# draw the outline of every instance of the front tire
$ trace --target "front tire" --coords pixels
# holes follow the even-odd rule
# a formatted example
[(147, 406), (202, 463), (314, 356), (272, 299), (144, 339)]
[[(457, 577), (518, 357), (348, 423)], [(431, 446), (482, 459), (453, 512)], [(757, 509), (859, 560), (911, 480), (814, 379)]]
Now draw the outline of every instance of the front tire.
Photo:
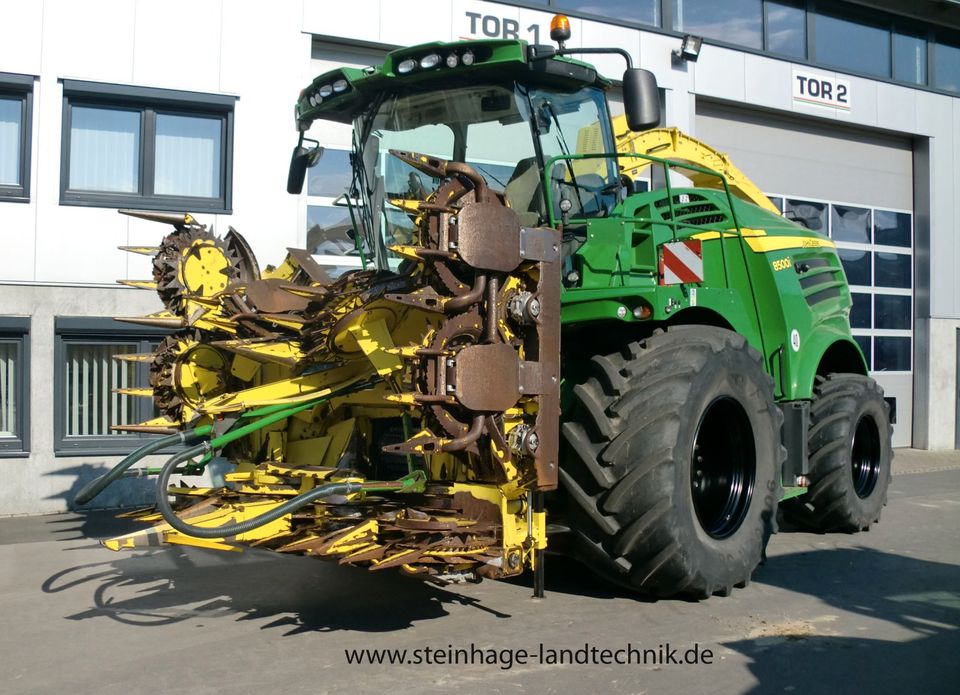
[(889, 422), (889, 407), (884, 399), (881, 387), (871, 378), (855, 374), (832, 374), (827, 377), (817, 377), (811, 407), (811, 419), (808, 440), (810, 468), (808, 493), (784, 505), (785, 518), (822, 532), (851, 532), (864, 531), (879, 520), (882, 508), (886, 503), (892, 463), (892, 429)]
[(562, 427), (561, 492), (572, 554), (609, 581), (661, 598), (681, 594), (699, 598), (729, 594), (734, 586), (746, 584), (762, 556), (769, 536), (774, 531), (783, 450), (779, 437), (782, 417), (773, 400), (772, 380), (763, 370), (760, 356), (739, 334), (713, 327), (684, 325), (628, 346), (624, 352), (592, 358), (592, 375), (573, 389), (577, 407)]

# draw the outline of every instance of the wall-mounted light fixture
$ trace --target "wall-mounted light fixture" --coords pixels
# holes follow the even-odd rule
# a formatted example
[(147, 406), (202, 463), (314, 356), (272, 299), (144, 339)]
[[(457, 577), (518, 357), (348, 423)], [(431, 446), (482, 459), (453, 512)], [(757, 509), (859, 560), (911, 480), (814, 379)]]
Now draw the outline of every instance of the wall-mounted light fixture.
[(684, 61), (693, 62), (697, 61), (702, 46), (703, 38), (698, 36), (687, 34), (682, 39), (681, 47), (672, 52), (673, 61), (677, 63)]

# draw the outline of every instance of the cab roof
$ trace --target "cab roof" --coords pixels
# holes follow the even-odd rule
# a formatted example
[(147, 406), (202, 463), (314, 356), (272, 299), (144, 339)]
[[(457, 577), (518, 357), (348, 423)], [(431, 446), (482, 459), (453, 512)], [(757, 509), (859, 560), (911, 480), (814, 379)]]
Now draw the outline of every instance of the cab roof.
[[(361, 69), (345, 67), (327, 72), (317, 77), (301, 93), (296, 106), (296, 116), (301, 130), (306, 130), (312, 121), (320, 119), (349, 123), (382, 93), (401, 91), (405, 89), (418, 90), (475, 84), (503, 83), (508, 80), (517, 80), (529, 85), (571, 91), (591, 85), (606, 89), (611, 83), (599, 75), (593, 65), (563, 56), (537, 57), (538, 53), (552, 53), (552, 47), (531, 45), (522, 40), (470, 40), (453, 42), (435, 42), (397, 49), (387, 54), (382, 64)], [(438, 58), (432, 66), (433, 55)]]

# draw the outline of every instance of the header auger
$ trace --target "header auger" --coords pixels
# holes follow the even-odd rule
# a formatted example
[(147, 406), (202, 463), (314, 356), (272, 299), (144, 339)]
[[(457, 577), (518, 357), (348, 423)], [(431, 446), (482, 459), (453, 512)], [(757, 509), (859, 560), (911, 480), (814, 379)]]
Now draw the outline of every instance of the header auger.
[[(150, 387), (128, 393), (154, 397), (161, 417), (119, 429), (162, 434), (79, 493), (77, 503), (88, 501), (114, 479), (146, 472), (159, 475), (157, 509), (140, 514), (154, 528), (106, 542), (113, 549), (161, 541), (225, 549), (250, 545), (380, 569), (392, 567), (436, 581), (464, 581), (534, 572), (536, 593), (542, 593), (547, 530), (551, 550), (572, 555), (610, 582), (658, 596), (726, 594), (749, 581), (781, 513), (822, 531), (860, 531), (878, 520), (890, 478), (890, 423), (882, 392), (872, 380), (847, 322), (852, 298), (832, 240), (783, 217), (757, 187), (721, 153), (660, 123), (659, 94), (653, 74), (634, 68), (622, 49), (554, 48), (511, 39), (426, 44), (392, 51), (378, 67), (336, 69), (318, 77), (299, 95), (288, 191), (296, 194), (323, 151), (305, 136), (315, 120), (353, 123), (352, 180), (345, 194), (351, 230), (311, 230), (320, 243), (261, 270), (244, 239), (232, 229), (222, 240), (186, 214), (132, 213), (175, 226), (159, 247), (127, 249), (154, 256), (154, 278), (127, 284), (157, 290), (166, 309), (150, 316), (126, 319), (170, 330), (155, 354), (122, 357), (151, 363)], [(625, 117), (611, 120), (605, 93), (612, 85), (573, 53), (620, 53), (629, 61), (622, 82)], [(351, 248), (348, 272), (321, 267), (310, 252)], [(185, 445), (160, 469), (133, 468), (135, 462), (177, 443)], [(172, 477), (206, 471), (211, 487), (167, 486)], [(556, 40), (569, 38), (560, 21)]]

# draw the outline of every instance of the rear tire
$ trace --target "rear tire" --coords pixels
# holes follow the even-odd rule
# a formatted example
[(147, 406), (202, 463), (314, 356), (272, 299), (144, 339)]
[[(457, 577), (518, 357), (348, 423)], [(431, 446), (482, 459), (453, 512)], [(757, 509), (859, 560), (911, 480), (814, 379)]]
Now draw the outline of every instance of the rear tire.
[(811, 404), (811, 417), (808, 441), (810, 468), (810, 483), (807, 494), (784, 503), (784, 515), (787, 520), (824, 532), (850, 532), (865, 531), (880, 518), (882, 508), (886, 503), (892, 463), (892, 429), (889, 422), (889, 407), (883, 397), (882, 388), (871, 378), (854, 374), (832, 374), (825, 378), (817, 377)]
[(760, 560), (775, 524), (781, 466), (785, 453), (780, 443), (781, 413), (774, 403), (772, 381), (762, 368), (760, 355), (738, 334), (713, 327), (684, 325), (629, 345), (623, 352), (592, 358), (592, 375), (574, 388), (576, 407), (562, 427), (560, 481), (570, 552), (607, 580), (652, 595), (666, 597), (681, 594), (702, 598), (713, 594), (728, 595), (734, 586), (745, 586)]

